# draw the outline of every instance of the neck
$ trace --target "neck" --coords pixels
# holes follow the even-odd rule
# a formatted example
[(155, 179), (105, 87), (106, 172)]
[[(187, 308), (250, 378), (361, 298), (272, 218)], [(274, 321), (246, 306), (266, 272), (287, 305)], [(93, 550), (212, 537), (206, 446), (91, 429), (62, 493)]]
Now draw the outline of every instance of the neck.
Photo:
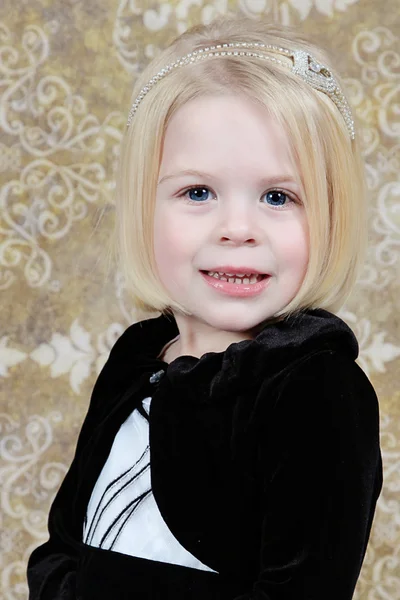
[(165, 362), (169, 363), (179, 356), (192, 356), (198, 358), (209, 352), (223, 352), (233, 343), (254, 338), (258, 331), (262, 328), (262, 324), (250, 331), (228, 331), (215, 328), (186, 315), (174, 314), (175, 319), (179, 330), (179, 335), (164, 346), (160, 356)]

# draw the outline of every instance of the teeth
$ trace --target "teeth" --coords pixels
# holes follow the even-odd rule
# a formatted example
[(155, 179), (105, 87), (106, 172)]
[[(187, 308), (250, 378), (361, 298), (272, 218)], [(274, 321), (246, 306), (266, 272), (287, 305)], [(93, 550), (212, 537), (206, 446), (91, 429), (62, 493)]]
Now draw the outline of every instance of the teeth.
[(245, 274), (217, 273), (218, 272), (208, 272), (208, 275), (213, 277), (222, 281), (226, 281), (230, 283), (241, 284), (253, 284), (262, 279), (261, 275), (251, 274), (246, 274), (247, 275), (245, 278)]

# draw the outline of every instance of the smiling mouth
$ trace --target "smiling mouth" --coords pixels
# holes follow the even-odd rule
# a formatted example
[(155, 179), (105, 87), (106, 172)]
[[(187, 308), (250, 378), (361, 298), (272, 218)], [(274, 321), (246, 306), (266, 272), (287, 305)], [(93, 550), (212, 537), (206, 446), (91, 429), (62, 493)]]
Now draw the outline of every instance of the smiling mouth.
[(218, 280), (223, 281), (230, 283), (241, 284), (245, 284), (249, 285), (257, 283), (270, 276), (266, 274), (244, 274), (221, 273), (201, 270), (202, 273)]

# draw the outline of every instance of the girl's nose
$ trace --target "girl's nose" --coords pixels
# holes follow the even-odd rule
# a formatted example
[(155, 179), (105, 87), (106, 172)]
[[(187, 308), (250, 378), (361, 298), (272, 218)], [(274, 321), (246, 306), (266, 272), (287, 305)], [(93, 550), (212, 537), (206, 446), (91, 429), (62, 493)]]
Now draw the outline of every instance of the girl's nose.
[(225, 235), (221, 236), (221, 243), (226, 243), (226, 244), (230, 243), (233, 245), (253, 244), (253, 245), (257, 243), (256, 238), (250, 235), (245, 232), (241, 232), (236, 230), (237, 231), (231, 231)]
[(259, 223), (257, 221), (257, 216), (253, 210), (240, 208), (236, 210), (226, 211), (220, 217), (218, 228), (219, 238), (221, 243), (229, 243), (237, 245), (241, 245), (245, 243), (255, 244), (260, 240), (261, 232)]

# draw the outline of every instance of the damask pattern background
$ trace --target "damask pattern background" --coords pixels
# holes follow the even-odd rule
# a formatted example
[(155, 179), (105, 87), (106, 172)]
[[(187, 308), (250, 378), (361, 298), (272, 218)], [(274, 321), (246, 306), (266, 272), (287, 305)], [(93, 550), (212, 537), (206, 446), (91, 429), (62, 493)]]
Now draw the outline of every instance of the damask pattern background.
[(400, 600), (400, 395), (399, 388), (400, 348), (399, 296), (400, 198), (400, 23), (398, 0), (212, 0), (171, 0), (167, 2), (140, 0), (1, 0), (0, 15), (0, 390), (0, 598), (14, 600), (27, 599), (26, 564), (32, 549), (47, 539), (46, 526), (49, 507), (73, 457), (77, 436), (87, 409), (92, 388), (114, 342), (137, 317), (129, 305), (117, 267), (111, 277), (104, 277), (104, 249), (113, 225), (114, 213), (113, 199), (115, 166), (134, 79), (153, 56), (177, 35), (196, 22), (208, 22), (218, 13), (241, 12), (255, 19), (265, 13), (273, 21), (292, 24), (311, 34), (335, 55), (340, 72), (345, 76), (350, 100), (360, 120), (368, 176), (370, 241), (368, 261), (357, 288), (339, 315), (355, 330), (360, 346), (360, 364), (372, 380), (380, 399), (382, 444), (385, 479), (355, 600)]

